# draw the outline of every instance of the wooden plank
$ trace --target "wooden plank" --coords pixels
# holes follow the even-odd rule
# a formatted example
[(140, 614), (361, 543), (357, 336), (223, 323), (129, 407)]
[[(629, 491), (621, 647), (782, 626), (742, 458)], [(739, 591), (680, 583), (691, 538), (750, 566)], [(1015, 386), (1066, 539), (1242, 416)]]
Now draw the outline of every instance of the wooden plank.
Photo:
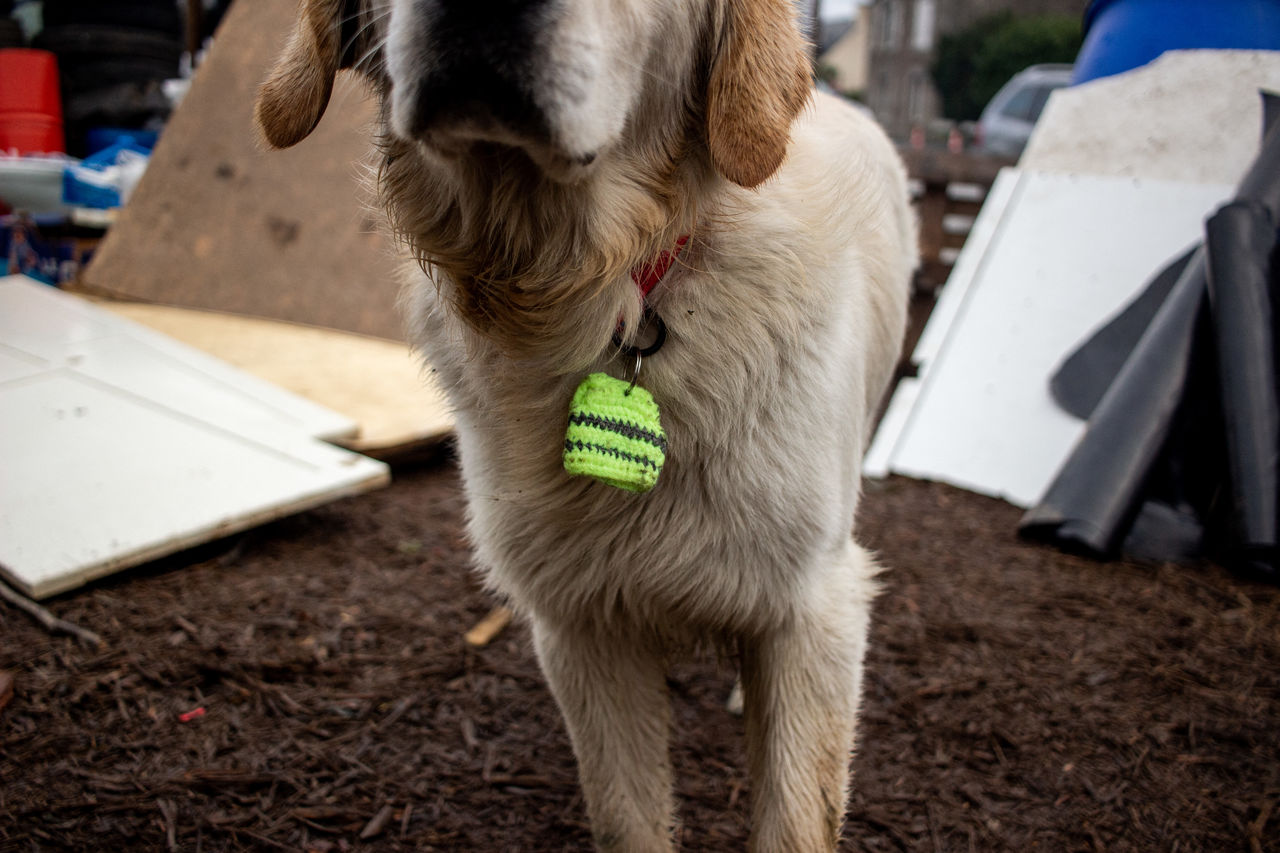
[(256, 89), (283, 43), (296, 10), (295, 0), (256, 0), (232, 5), (187, 95), (168, 124), (142, 180), (84, 274), (79, 285), (91, 292), (115, 297), (288, 320), (392, 339), (403, 337), (395, 305), (398, 287), (390, 241), (379, 234), (358, 177), (369, 149), (368, 126), (374, 115), (374, 105), (358, 82), (340, 76), (328, 113), (311, 137), (289, 151), (270, 152), (258, 140), (251, 116)]
[(952, 265), (936, 259), (922, 261), (917, 271), (914, 286), (917, 293), (932, 293), (945, 284), (952, 269)]
[(443, 438), (452, 432), (453, 419), (442, 391), (404, 344), (332, 330), (248, 317), (145, 304), (106, 302), (102, 307), (203, 351), (264, 380), (342, 414), (359, 424), (359, 434), (338, 440), (341, 445), (378, 457)]
[(949, 214), (976, 217), (980, 211), (982, 204), (981, 202), (965, 201), (950, 199), (949, 198), (946, 211)]

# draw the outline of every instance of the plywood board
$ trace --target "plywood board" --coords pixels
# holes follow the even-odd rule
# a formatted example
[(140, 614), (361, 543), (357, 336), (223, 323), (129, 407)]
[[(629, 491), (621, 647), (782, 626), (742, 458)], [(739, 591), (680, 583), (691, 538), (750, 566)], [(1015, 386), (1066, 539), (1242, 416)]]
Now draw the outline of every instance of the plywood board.
[(1233, 193), (1230, 186), (1009, 171), (1000, 179), (1006, 184), (982, 210), (974, 230), (987, 236), (964, 249), (938, 308), (915, 353), (922, 377), (901, 390), (869, 452), (869, 473), (890, 471), (942, 481), (1026, 507), (1036, 502), (1080, 436), (1085, 424), (1059, 409), (1050, 396), (1048, 380), (1056, 366), (1087, 336), (1134, 297), (1152, 273), (1199, 239), (1204, 217)]
[(256, 0), (232, 5), (186, 97), (168, 123), (139, 186), (83, 275), (83, 285), (92, 292), (124, 298), (295, 321), (392, 339), (403, 337), (395, 306), (397, 288), (392, 248), (369, 212), (360, 176), (368, 156), (373, 104), (359, 83), (341, 74), (327, 114), (311, 137), (288, 151), (269, 152), (259, 141), (251, 119), (255, 92), (285, 40), (297, 5), (295, 0)]
[(197, 348), (255, 376), (350, 417), (359, 424), (359, 432), (338, 442), (344, 446), (377, 456), (446, 437), (453, 429), (453, 416), (438, 385), (405, 344), (326, 329), (241, 316), (135, 303), (107, 302), (101, 307)]
[(386, 465), (315, 439), (299, 428), (316, 406), (225, 366), (211, 367), (211, 357), (161, 342), (159, 335), (32, 281), (12, 277), (0, 280), (0, 556), (0, 575), (33, 597), (48, 597), (128, 566), (347, 495), (384, 485), (389, 479)]

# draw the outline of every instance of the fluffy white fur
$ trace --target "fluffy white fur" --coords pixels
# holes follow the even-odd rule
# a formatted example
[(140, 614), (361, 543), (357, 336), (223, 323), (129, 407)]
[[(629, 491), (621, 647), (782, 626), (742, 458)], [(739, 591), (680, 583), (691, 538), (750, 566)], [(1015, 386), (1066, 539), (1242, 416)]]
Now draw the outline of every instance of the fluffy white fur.
[[(439, 127), (413, 138), (410, 91), (432, 63), (428, 2), (396, 0), (389, 7), (360, 10), (372, 63), (364, 69), (384, 98), (382, 191), (392, 225), (415, 258), (406, 299), (409, 328), (456, 408), (460, 454), (478, 563), (491, 583), (531, 620), (538, 657), (572, 738), (596, 843), (603, 850), (670, 851), (674, 816), (664, 672), (671, 656), (707, 641), (738, 656), (742, 671), (754, 815), (752, 846), (758, 851), (820, 851), (834, 848), (843, 816), (876, 567), (851, 536), (868, 423), (897, 359), (916, 244), (904, 173), (892, 147), (874, 122), (835, 98), (819, 95), (794, 119), (800, 100), (777, 92), (796, 71), (773, 75), (777, 57), (755, 58), (787, 30), (784, 61), (808, 74), (785, 0), (555, 0), (528, 69), (529, 87), (549, 126), (544, 135), (491, 123)], [(667, 345), (644, 364), (640, 381), (657, 399), (669, 441), (666, 465), (653, 492), (638, 496), (567, 475), (560, 464), (569, 398), (586, 371), (628, 372), (609, 339), (618, 316), (637, 319), (639, 299), (627, 272), (684, 234), (692, 234), (688, 247), (650, 299), (670, 329)], [(311, 78), (308, 38), (296, 35), (258, 103), (260, 123), (273, 144), (293, 144), (317, 121), (327, 95), (289, 92)], [(305, 0), (300, 32), (340, 11), (333, 0)], [(753, 125), (781, 124), (777, 171)], [(732, 122), (764, 103), (744, 129)]]

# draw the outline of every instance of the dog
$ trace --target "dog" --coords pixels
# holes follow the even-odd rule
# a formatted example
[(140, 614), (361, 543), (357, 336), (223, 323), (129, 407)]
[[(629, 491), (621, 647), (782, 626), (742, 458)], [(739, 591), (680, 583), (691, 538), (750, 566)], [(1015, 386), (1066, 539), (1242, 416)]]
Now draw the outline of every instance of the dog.
[[(740, 665), (752, 799), (752, 850), (787, 852), (833, 850), (842, 831), (877, 565), (852, 535), (868, 426), (897, 362), (917, 244), (903, 164), (875, 122), (833, 96), (814, 92), (808, 51), (786, 0), (303, 0), (294, 30), (257, 97), (256, 119), (268, 145), (285, 148), (302, 140), (322, 118), (336, 73), (347, 67), (366, 77), (379, 99), (377, 193), (387, 221), (406, 254), (406, 314), (410, 336), (442, 383), (457, 414), (457, 443), (477, 561), (488, 583), (527, 617), (541, 668), (571, 735), (594, 842), (601, 851), (671, 851), (675, 820), (665, 673), (670, 659), (702, 644), (730, 653)], [(566, 428), (576, 387), (595, 373), (647, 392), (659, 411), (664, 467), (652, 488), (640, 494), (566, 472)], [(667, 269), (644, 297), (636, 283), (661, 258)]]

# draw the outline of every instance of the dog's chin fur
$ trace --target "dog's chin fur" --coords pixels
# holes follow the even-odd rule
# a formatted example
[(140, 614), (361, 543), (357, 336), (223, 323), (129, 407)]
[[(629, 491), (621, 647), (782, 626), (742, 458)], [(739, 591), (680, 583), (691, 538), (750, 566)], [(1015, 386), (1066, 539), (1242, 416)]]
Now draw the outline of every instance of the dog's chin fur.
[[(686, 143), (647, 153), (627, 151), (619, 145), (587, 165), (557, 162), (553, 153), (491, 142), (474, 142), (459, 151), (439, 151), (421, 143), (384, 135), (378, 144), (383, 158), (377, 181), (393, 231), (468, 325), (514, 359), (536, 359), (554, 374), (581, 372), (609, 346), (618, 318), (635, 321), (640, 308), (629, 273), (640, 259), (651, 258), (696, 227), (700, 202), (720, 180), (703, 157), (687, 156)], [(636, 163), (643, 157), (660, 162)]]

